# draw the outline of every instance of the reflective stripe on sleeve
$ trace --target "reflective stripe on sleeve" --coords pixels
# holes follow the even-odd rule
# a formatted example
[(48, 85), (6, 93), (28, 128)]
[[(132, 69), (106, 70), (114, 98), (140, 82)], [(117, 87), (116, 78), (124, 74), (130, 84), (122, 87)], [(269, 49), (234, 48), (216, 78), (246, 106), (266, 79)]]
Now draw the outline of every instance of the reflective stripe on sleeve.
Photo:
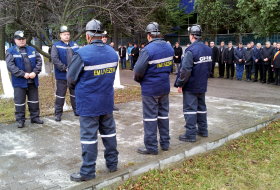
[(79, 46), (75, 46), (69, 47), (71, 46), (64, 47), (66, 46), (61, 46), (57, 45), (56, 48), (63, 49), (72, 49), (79, 48)]
[(19, 55), (13, 55), (14, 58), (21, 58), (23, 56)]
[(165, 62), (173, 60), (173, 56), (165, 58), (149, 61), (148, 63), (151, 64), (156, 64)]
[(70, 93), (70, 96), (75, 98), (75, 95), (71, 95)]
[(35, 58), (37, 56), (35, 55), (29, 55), (28, 58)]
[(84, 68), (85, 71), (96, 70), (104, 69), (107, 68), (116, 67), (118, 63), (119, 62), (114, 62), (110, 63), (107, 63), (98, 65), (86, 66)]

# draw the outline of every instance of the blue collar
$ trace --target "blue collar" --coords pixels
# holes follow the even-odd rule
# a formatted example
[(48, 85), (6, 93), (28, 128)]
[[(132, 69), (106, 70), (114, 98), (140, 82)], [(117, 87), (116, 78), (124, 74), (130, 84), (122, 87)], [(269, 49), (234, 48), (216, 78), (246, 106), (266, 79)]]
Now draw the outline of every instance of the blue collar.
[(90, 44), (99, 43), (103, 43), (103, 41), (101, 40), (92, 40), (94, 41), (90, 42)]

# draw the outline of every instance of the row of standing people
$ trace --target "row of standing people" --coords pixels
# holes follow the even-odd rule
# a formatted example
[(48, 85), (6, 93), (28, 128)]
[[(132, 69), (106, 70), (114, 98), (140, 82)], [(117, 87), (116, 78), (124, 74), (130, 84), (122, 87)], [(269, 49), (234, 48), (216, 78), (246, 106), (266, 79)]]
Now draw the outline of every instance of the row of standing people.
[[(128, 46), (121, 45), (118, 49), (118, 53), (120, 58), (121, 68), (123, 69), (127, 69), (127, 55), (128, 57), (130, 70), (133, 70), (136, 62), (137, 62), (139, 55), (140, 51), (145, 47), (145, 44), (143, 42), (140, 46), (140, 49), (138, 45), (139, 44), (136, 44), (128, 43)], [(114, 47), (114, 44), (111, 43), (110, 45), (113, 47)]]
[(264, 83), (273, 83), (276, 85), (280, 85), (280, 58), (279, 53), (280, 47), (280, 43), (279, 41), (274, 48), (268, 40), (263, 48), (259, 42), (255, 47), (254, 42), (247, 43), (246, 47), (243, 47), (243, 43), (239, 43), (237, 47), (234, 49), (232, 42), (228, 42), (227, 47), (225, 47), (225, 43), (222, 41), (219, 48), (215, 46), (214, 42), (210, 42), (210, 46), (212, 49), (212, 68), (211, 77), (214, 77), (214, 68), (217, 62), (218, 63), (219, 71), (219, 78), (225, 78), (225, 69), (226, 71), (226, 78), (229, 79), (229, 78), (233, 79), (235, 75), (235, 69), (236, 71), (236, 80), (242, 80), (244, 71), (245, 70), (246, 81), (252, 81), (252, 74), (254, 77), (254, 82), (258, 81)]
[[(98, 151), (98, 131), (105, 147), (104, 156), (109, 173), (117, 171), (119, 153), (117, 149), (116, 126), (113, 115), (114, 97), (114, 90), (113, 86), (119, 58), (114, 49), (104, 43), (103, 38), (105, 34), (101, 22), (93, 18), (86, 26), (86, 39), (89, 45), (76, 49), (77, 44), (70, 41), (70, 34), (67, 27), (62, 27), (60, 33), (61, 40), (52, 47), (52, 59), (56, 69), (57, 82), (63, 79), (63, 87), (61, 91), (65, 92), (68, 87), (75, 90), (72, 95), (75, 99), (75, 104), (74, 114), (79, 115), (80, 125), (80, 139), (82, 150), (82, 165), (79, 172), (71, 174), (70, 179), (78, 182), (94, 179), (96, 175), (96, 163)], [(134, 69), (134, 80), (140, 83), (142, 93), (144, 136), (144, 146), (137, 149), (137, 153), (157, 155), (159, 151), (159, 144), (162, 151), (168, 151), (170, 146), (169, 119), (169, 104), (170, 82), (169, 76), (172, 70), (174, 50), (162, 37), (158, 23), (152, 21), (146, 28), (147, 39), (149, 43), (142, 49)], [(190, 142), (196, 142), (197, 136), (208, 137), (207, 110), (205, 99), (208, 76), (211, 69), (211, 49), (201, 42), (201, 28), (198, 24), (188, 29), (191, 45), (186, 51), (179, 74), (174, 85), (183, 96), (183, 112), (186, 123), (184, 134), (179, 136), (179, 141)], [(15, 32), (15, 46), (7, 50), (7, 64), (12, 76), (13, 87), (21, 92), (15, 95), (16, 119), (24, 124), (25, 116), (18, 113), (25, 114), (25, 98), (28, 97), (29, 108), (31, 112), (31, 122), (43, 124), (39, 117), (38, 76), (41, 70), (42, 61), (38, 52), (32, 47), (28, 46), (23, 31)], [(56, 93), (56, 97), (65, 101), (65, 94)], [(159, 132), (159, 143), (157, 137)], [(17, 101), (20, 96), (20, 102)]]

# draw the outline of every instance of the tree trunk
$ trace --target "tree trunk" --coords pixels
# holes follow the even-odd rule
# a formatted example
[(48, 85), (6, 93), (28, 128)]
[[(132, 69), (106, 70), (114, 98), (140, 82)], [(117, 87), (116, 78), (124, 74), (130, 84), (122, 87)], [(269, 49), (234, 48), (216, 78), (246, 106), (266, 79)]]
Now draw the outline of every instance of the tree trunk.
[(117, 50), (118, 48), (118, 33), (119, 35), (118, 29), (115, 23), (113, 23), (113, 35), (114, 49)]
[[(5, 25), (1, 25), (3, 26), (0, 26), (0, 60), (5, 60)], [(5, 16), (5, 9), (1, 8), (0, 9), (0, 18), (6, 17)]]

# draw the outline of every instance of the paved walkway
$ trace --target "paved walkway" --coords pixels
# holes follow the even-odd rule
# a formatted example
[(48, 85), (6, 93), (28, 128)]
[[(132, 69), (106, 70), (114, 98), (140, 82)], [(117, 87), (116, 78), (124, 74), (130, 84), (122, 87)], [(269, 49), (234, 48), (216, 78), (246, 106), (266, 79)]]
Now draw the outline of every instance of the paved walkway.
[[(279, 87), (270, 85), (264, 85), (257, 83), (252, 83), (218, 79), (211, 79), (209, 83), (209, 92), (207, 97), (209, 129), (209, 138), (198, 138), (197, 143), (184, 143), (178, 140), (178, 135), (184, 132), (184, 121), (182, 113), (182, 99), (181, 95), (174, 94), (170, 96), (170, 119), (171, 149), (167, 152), (160, 151), (158, 156), (145, 156), (137, 154), (135, 151), (138, 147), (143, 145), (143, 134), (141, 102), (132, 102), (118, 105), (120, 111), (114, 113), (117, 126), (118, 149), (120, 153), (119, 158), (119, 171), (115, 173), (109, 174), (106, 169), (103, 154), (104, 148), (99, 137), (99, 153), (97, 163), (97, 179), (83, 183), (77, 183), (69, 181), (69, 174), (78, 171), (81, 163), (81, 152), (79, 138), (79, 120), (71, 112), (64, 114), (62, 122), (59, 123), (55, 122), (53, 117), (47, 117), (43, 118), (45, 122), (43, 126), (32, 124), (28, 121), (26, 128), (19, 129), (13, 124), (0, 124), (0, 189), (22, 190), (27, 189), (85, 189), (97, 185), (96, 188), (100, 188), (116, 181), (120, 181), (131, 176), (137, 175), (151, 168), (162, 168), (171, 160), (175, 161), (184, 158), (184, 151), (194, 150), (193, 147), (203, 148), (204, 144), (208, 146), (207, 150), (216, 147), (215, 143), (210, 143), (226, 137), (234, 133), (236, 138), (240, 131), (251, 127), (275, 118), (280, 110), (280, 96)], [(131, 74), (129, 71), (120, 76), (126, 76), (123, 82), (129, 81)], [(196, 153), (203, 152), (196, 149)]]

